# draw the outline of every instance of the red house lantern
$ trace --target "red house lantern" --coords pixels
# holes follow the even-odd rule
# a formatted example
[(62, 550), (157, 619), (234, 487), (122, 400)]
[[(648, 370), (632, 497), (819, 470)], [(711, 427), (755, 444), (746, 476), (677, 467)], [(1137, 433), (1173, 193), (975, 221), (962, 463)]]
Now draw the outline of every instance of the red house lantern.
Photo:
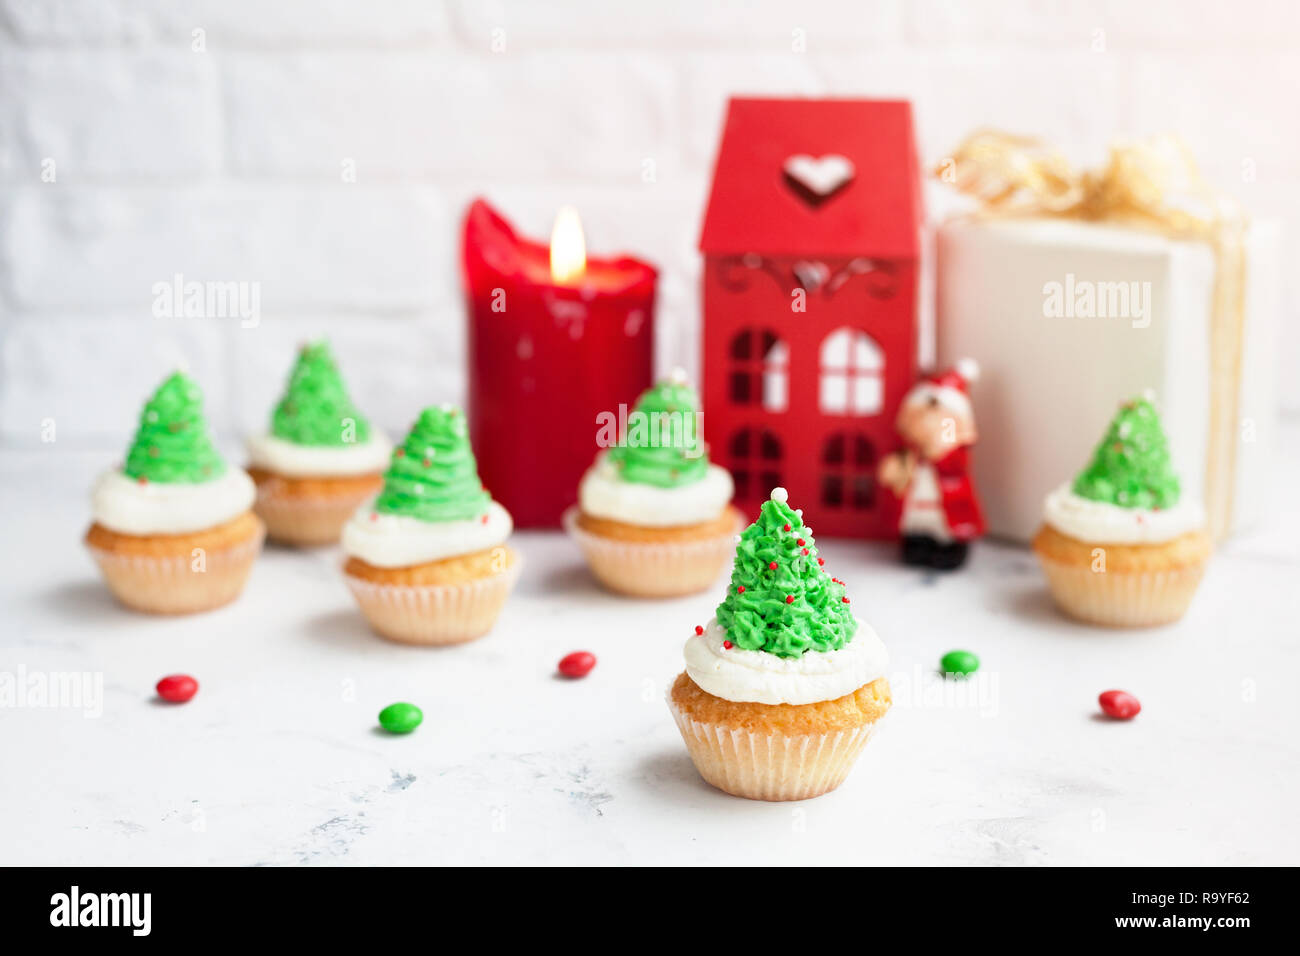
[(713, 459), (728, 468), (736, 479), (736, 504), (752, 514), (775, 486), (785, 486), (819, 536), (895, 537), (892, 497), (876, 487), (876, 464), (896, 443), (893, 424), (899, 404), (916, 377), (918, 266), (922, 212), (919, 171), (910, 104), (899, 101), (732, 99), (729, 105), (700, 243), (704, 255), (702, 384), (705, 432)]

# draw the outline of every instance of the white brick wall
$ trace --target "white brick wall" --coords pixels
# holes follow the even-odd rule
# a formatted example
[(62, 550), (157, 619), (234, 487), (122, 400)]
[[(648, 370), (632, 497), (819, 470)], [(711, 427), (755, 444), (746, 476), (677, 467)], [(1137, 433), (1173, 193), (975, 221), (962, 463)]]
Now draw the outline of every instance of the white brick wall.
[[(457, 262), (460, 217), (471, 196), (486, 194), (527, 231), (544, 235), (561, 202), (580, 207), (594, 252), (635, 251), (662, 266), (659, 361), (696, 367), (698, 260), (694, 249), (725, 97), (731, 92), (903, 96), (914, 100), (924, 158), (938, 159), (970, 129), (985, 124), (1049, 136), (1083, 162), (1099, 159), (1111, 138), (1173, 129), (1189, 140), (1212, 180), (1240, 196), (1256, 214), (1284, 220), (1292, 262), (1300, 253), (1300, 5), (1283, 0), (1253, 2), (985, 0), (784, 2), (453, 0), (0, 0), (0, 442), (34, 445), (44, 419), (56, 418), (61, 442), (116, 449), (127, 439), (141, 398), (176, 358), (184, 356), (205, 386), (214, 423), (229, 438), (262, 425), (298, 341), (324, 332), (334, 338), (356, 395), (384, 426), (399, 432), (419, 404), (462, 397), (464, 339)], [(260, 282), (262, 323), (246, 330), (235, 320), (158, 319), (151, 314), (152, 286), (179, 273), (193, 279)], [(1292, 271), (1281, 361), (1291, 370), (1300, 358), (1300, 276)], [(1300, 411), (1300, 383), (1287, 373), (1284, 405)]]

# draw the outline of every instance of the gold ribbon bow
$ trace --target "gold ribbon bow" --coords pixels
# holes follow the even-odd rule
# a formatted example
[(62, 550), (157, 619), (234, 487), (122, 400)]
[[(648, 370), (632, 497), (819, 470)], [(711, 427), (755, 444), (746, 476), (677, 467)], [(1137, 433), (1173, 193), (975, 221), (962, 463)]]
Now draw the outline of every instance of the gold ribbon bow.
[(1178, 139), (1167, 136), (1136, 143), (1112, 146), (1106, 166), (1096, 170), (1075, 170), (1061, 153), (1035, 139), (984, 129), (969, 136), (953, 154), (936, 168), (934, 175), (981, 202), (983, 215), (997, 217), (1053, 217), (1116, 225), (1154, 232), (1175, 240), (1207, 241), (1214, 251), (1216, 268), (1211, 315), (1210, 423), (1205, 494), (1209, 532), (1216, 541), (1222, 538), (1230, 525), (1235, 476), (1243, 336), (1246, 264), (1244, 240), (1248, 220), (1237, 205), (1214, 191), (1202, 177), (1187, 147)]

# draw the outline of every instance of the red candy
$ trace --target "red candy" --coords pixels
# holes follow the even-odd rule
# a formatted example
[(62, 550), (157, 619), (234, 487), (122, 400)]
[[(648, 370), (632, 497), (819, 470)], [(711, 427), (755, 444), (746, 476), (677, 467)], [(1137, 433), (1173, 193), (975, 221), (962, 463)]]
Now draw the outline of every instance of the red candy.
[(694, 630), (696, 635), (703, 635), (704, 631), (704, 626), (696, 625)]
[(192, 699), (198, 690), (198, 682), (192, 677), (188, 675), (170, 675), (161, 679), (156, 686), (156, 692), (161, 699), (174, 703), (184, 703)]
[(805, 539), (801, 538), (797, 538), (797, 545), (801, 547), (805, 545)]
[(819, 557), (818, 560), (818, 565), (820, 566), (824, 566), (824, 559), (823, 559)]
[(1119, 720), (1129, 720), (1136, 716), (1141, 710), (1140, 701), (1133, 695), (1127, 692), (1119, 690), (1108, 690), (1099, 695), (1099, 704), (1103, 712), (1109, 717)]
[(787, 532), (791, 531), (791, 525), (787, 523), (783, 527), (783, 531)]
[(730, 649), (735, 645), (729, 640), (724, 640), (723, 645), (722, 645), (724, 649)]
[(792, 604), (795, 600), (793, 595), (787, 595), (786, 600), (785, 598), (787, 604)]
[(588, 651), (577, 651), (567, 655), (558, 662), (558, 673), (570, 678), (580, 678), (585, 676), (592, 670), (596, 663), (596, 657)]
[(776, 561), (772, 561), (769, 565), (769, 570), (776, 570), (778, 566)]
[(843, 596), (842, 599), (842, 603), (849, 604), (850, 600), (847, 596)]
[(737, 586), (737, 593), (741, 593), (741, 594), (745, 593), (746, 588), (742, 585)]

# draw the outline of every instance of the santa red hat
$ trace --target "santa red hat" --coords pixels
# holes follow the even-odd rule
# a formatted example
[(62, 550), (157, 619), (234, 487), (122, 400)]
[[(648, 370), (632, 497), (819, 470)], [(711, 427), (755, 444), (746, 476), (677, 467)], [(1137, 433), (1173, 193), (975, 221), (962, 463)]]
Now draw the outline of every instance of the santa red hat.
[(974, 359), (964, 358), (955, 363), (953, 367), (945, 371), (928, 375), (915, 385), (906, 395), (904, 405), (926, 404), (933, 400), (945, 409), (959, 415), (968, 416), (973, 412), (969, 397), (969, 386), (979, 379), (979, 365)]

